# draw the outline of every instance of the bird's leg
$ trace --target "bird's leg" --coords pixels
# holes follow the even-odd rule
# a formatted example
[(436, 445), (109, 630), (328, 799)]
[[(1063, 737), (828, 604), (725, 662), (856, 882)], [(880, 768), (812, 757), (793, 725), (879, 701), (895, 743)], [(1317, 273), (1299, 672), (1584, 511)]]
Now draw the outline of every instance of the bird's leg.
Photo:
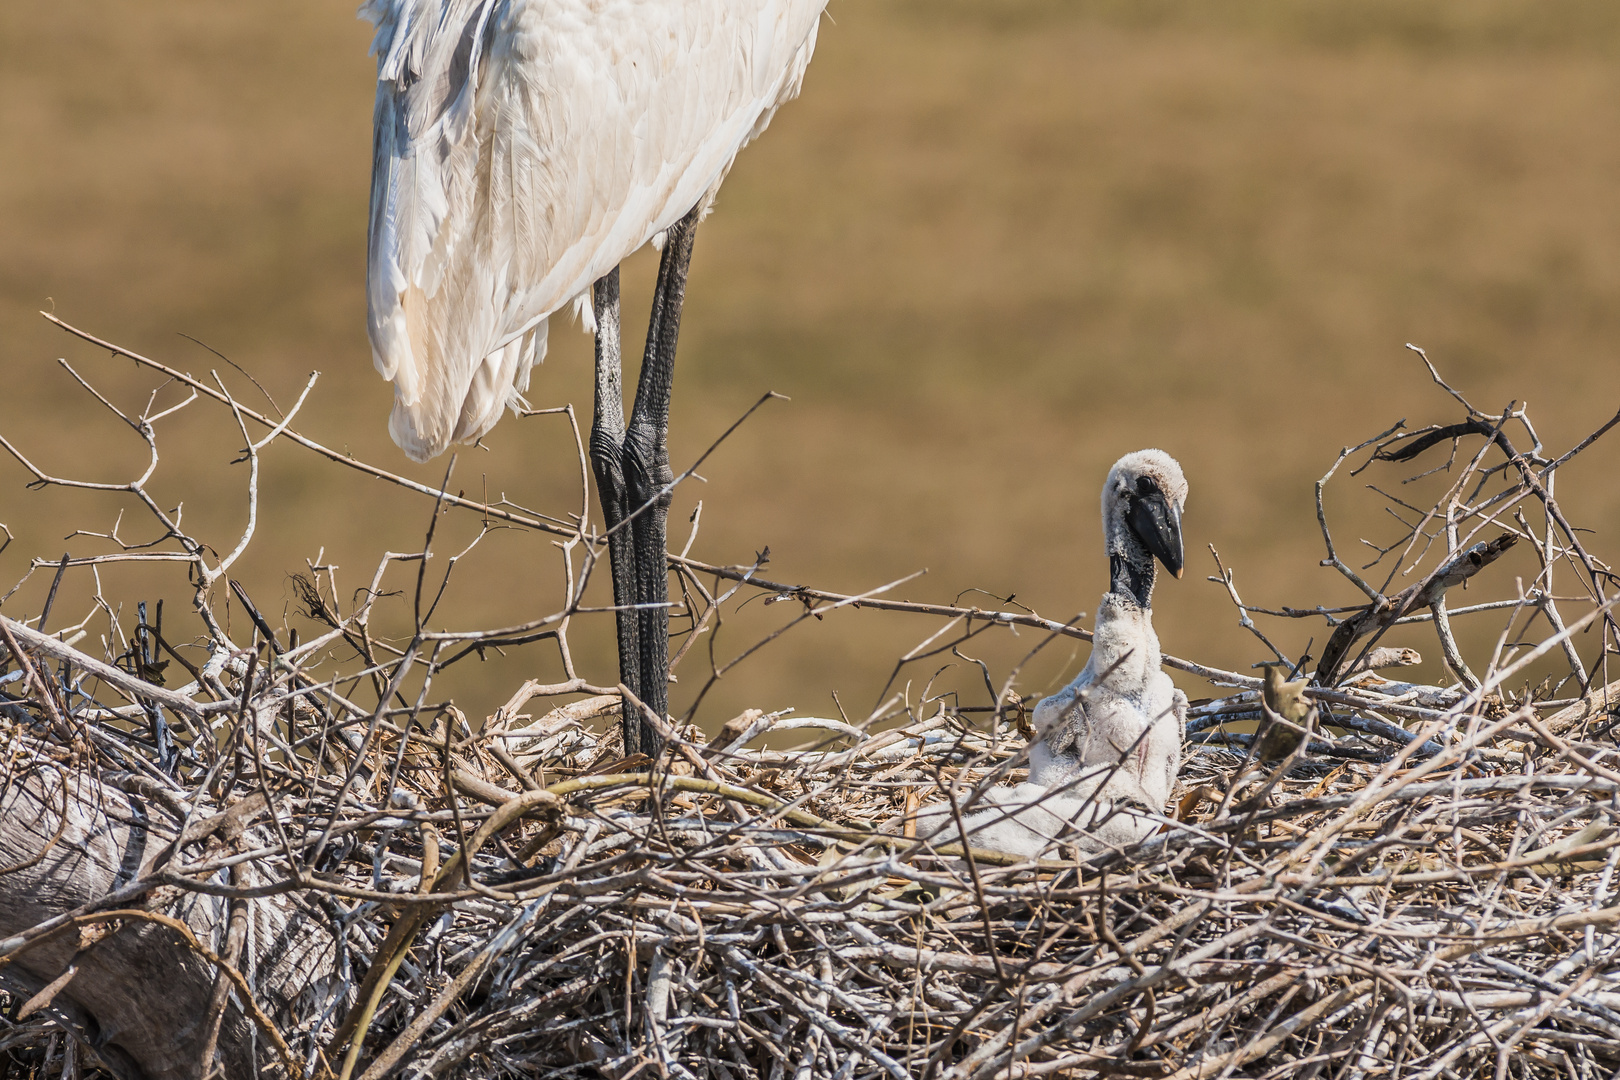
[[(639, 613), (639, 642), (643, 701), (660, 719), (668, 714), (668, 598), (666, 524), (673, 475), (669, 462), (667, 439), (674, 365), (685, 286), (699, 210), (695, 208), (667, 231), (653, 302), (647, 343), (633, 409), (624, 440), (624, 470), (633, 520)], [(642, 750), (654, 757), (661, 741), (650, 725), (642, 727)]]
[[(638, 613), (635, 609), (636, 560), (631, 528), (625, 524), (630, 504), (624, 473), (622, 448), (624, 428), (621, 356), (619, 271), (616, 267), (593, 285), (593, 306), (596, 318), (594, 415), (590, 438), (590, 456), (608, 537), (610, 563), (616, 611), (620, 682), (639, 698), (642, 688), (638, 636)], [(624, 748), (627, 755), (642, 751), (640, 711), (627, 699), (622, 705)]]

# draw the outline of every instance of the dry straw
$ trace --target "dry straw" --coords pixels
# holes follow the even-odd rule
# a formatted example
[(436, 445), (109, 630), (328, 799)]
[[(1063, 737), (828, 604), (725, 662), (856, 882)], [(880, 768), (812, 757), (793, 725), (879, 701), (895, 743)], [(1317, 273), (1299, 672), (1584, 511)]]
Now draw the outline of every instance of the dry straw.
[[(131, 497), (162, 525), (159, 545), (33, 565), (54, 580), (43, 612), (0, 616), (4, 817), (0, 837), (0, 979), (10, 996), (0, 1033), (7, 1068), (37, 1075), (156, 1075), (756, 1077), (1231, 1076), (1608, 1077), (1620, 1070), (1619, 760), (1612, 749), (1616, 581), (1554, 498), (1556, 472), (1609, 428), (1549, 458), (1522, 408), (1487, 415), (1453, 392), (1459, 422), (1410, 432), (1400, 425), (1339, 456), (1316, 489), (1326, 560), (1367, 596), (1357, 608), (1247, 607), (1218, 558), (1218, 574), (1262, 660), (1311, 673), (1309, 730), (1280, 761), (1262, 758), (1260, 678), (1167, 657), (1222, 692), (1191, 708), (1189, 760), (1159, 836), (1134, 850), (1089, 855), (1061, 844), (1039, 863), (913, 840), (909, 823), (921, 804), (1021, 778), (1025, 708), (1006, 672), (993, 710), (955, 711), (950, 697), (896, 695), (864, 721), (806, 721), (749, 711), (706, 740), (694, 726), (663, 724), (669, 747), (659, 762), (621, 757), (614, 726), (627, 693), (576, 674), (567, 639), (605, 545), (581, 509), (552, 517), (430, 490), (327, 448), (237, 401), (219, 378), (198, 379), (108, 345), (184, 388), (182, 401), (123, 419), (151, 445), (151, 464), (131, 483), (93, 485), (50, 474), (0, 438), (39, 482)], [(526, 625), (474, 632), (435, 630), (436, 580), (422, 552), (387, 555), (352, 605), (319, 566), (299, 586), (319, 637), (289, 641), (236, 589), (253, 629), (232, 639), (215, 616), (254, 526), (224, 555), (191, 539), (148, 493), (162, 420), (198, 400), (229, 408), (244, 437), (255, 506), (258, 455), (279, 439), (493, 521), (553, 536), (569, 604)], [(763, 594), (814, 618), (837, 606), (921, 612), (942, 622), (902, 665), (1011, 623), (1084, 639), (1087, 634), (1031, 613), (919, 605), (771, 583), (754, 566), (714, 567), (674, 556), (688, 629), (711, 626), (729, 605)], [(155, 613), (127, 629), (111, 597), (76, 627), (53, 630), (50, 609), (61, 576), (138, 560), (173, 562), (190, 576), (205, 647), (176, 648)], [(1323, 491), (1344, 469), (1433, 470), (1443, 490), (1427, 507), (1389, 497), (1401, 534), (1354, 570), (1330, 531)], [(567, 679), (525, 686), (478, 725), (429, 694), (436, 672), (482, 649), (542, 639), (556, 644)], [(1413, 657), (1379, 643), (1392, 626), (1427, 622), (1452, 679), (1442, 687), (1379, 675)], [(416, 623), (405, 639), (384, 640), (368, 622), (387, 575), (405, 571)], [(1325, 620), (1331, 632), (1315, 661), (1282, 655), (1253, 618)], [(1465, 657), (1452, 620), (1496, 618), (1495, 648)], [(1513, 546), (1538, 569), (1511, 582), (1490, 568)], [(767, 749), (760, 736), (796, 729), (815, 740), (804, 750)], [(169, 659), (188, 672), (183, 687), (156, 686)], [(1448, 608), (1448, 590), (1472, 579), (1475, 602)]]

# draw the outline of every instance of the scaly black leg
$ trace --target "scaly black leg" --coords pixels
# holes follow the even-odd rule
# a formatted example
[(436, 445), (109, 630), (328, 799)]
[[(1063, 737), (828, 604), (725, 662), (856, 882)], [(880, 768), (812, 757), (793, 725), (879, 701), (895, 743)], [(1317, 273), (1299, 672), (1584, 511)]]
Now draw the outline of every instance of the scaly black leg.
[[(606, 528), (609, 532), (609, 554), (616, 612), (620, 681), (638, 697), (642, 694), (637, 612), (634, 608), (637, 576), (632, 529), (621, 526), (631, 512), (624, 472), (622, 450), (624, 429), (621, 354), (619, 271), (617, 267), (594, 284), (593, 297), (596, 322), (594, 415), (590, 438), (590, 456)], [(625, 754), (643, 751), (641, 736), (643, 727), (638, 710), (627, 700), (622, 704)]]
[[(653, 302), (647, 342), (636, 397), (624, 441), (624, 471), (632, 514), (636, 565), (636, 602), (640, 605), (638, 633), (642, 701), (660, 717), (668, 716), (668, 598), (666, 524), (673, 475), (669, 462), (667, 442), (673, 373), (685, 286), (699, 212), (696, 207), (667, 231)], [(662, 741), (648, 723), (643, 725), (640, 748), (653, 757)]]

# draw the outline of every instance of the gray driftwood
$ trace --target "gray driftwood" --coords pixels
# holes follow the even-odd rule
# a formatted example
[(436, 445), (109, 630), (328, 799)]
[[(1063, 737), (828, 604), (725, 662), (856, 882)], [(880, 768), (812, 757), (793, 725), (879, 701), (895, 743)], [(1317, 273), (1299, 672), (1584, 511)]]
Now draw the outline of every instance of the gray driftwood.
[[(158, 799), (132, 794), (77, 769), (39, 771), (11, 783), (0, 801), (0, 871), (0, 925), (0, 986), (41, 1004), (109, 1070), (120, 1077), (180, 1080), (208, 1074), (203, 1062), (217, 969), (168, 926), (135, 917), (77, 925), (69, 922), (54, 933), (21, 935), (61, 916), (119, 909), (152, 911), (184, 922), (202, 945), (224, 955), (229, 900), (204, 893), (178, 890), (155, 882), (156, 864), (177, 837), (179, 798)], [(238, 966), (254, 986), (260, 1005), (273, 1012), (284, 1012), (308, 986), (330, 973), (331, 937), (300, 900), (284, 894), (246, 902), (246, 946)], [(222, 1016), (216, 1061), (226, 1077), (253, 1077), (278, 1057), (233, 992)], [(187, 836), (208, 832), (208, 815), (196, 815)], [(218, 828), (201, 842), (230, 843)]]

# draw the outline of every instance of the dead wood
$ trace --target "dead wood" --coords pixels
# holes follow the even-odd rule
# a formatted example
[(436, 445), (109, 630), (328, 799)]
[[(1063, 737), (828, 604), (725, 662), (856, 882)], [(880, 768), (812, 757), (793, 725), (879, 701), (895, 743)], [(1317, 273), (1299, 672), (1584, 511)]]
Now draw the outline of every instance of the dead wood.
[[(1514, 545), (1519, 538), (1513, 534), (1504, 534), (1491, 540), (1474, 545), (1441, 565), (1424, 580), (1391, 597), (1381, 597), (1338, 625), (1324, 649), (1313, 680), (1317, 685), (1331, 686), (1336, 684), (1340, 668), (1346, 664), (1352, 647), (1360, 638), (1372, 635), (1375, 643), (1379, 634), (1413, 611), (1436, 605), (1443, 597), (1447, 589), (1460, 585), (1493, 562)], [(1366, 670), (1368, 665), (1358, 663), (1351, 666), (1353, 670)]]
[[(1188, 715), (1189, 749), (1173, 811), (1146, 844), (1084, 857), (1060, 843), (1038, 860), (914, 840), (918, 808), (1024, 778), (1019, 668), (986, 675), (983, 704), (925, 690), (834, 721), (753, 708), (736, 717), (647, 717), (668, 746), (658, 760), (622, 754), (616, 714), (633, 695), (574, 666), (569, 627), (606, 613), (583, 606), (584, 584), (606, 553), (582, 488), (577, 508), (554, 516), (438, 491), (342, 456), (235, 401), (226, 389), (136, 356), (191, 396), (132, 422), (152, 452), (130, 483), (92, 485), (53, 475), (11, 449), (40, 484), (87, 488), (141, 507), (166, 530), (160, 546), (33, 561), (51, 583), (123, 561), (159, 561), (182, 570), (194, 596), (186, 632), (106, 595), (76, 626), (8, 608), (0, 627), (0, 1070), (56, 1077), (92, 1067), (114, 1077), (665, 1076), (694, 1079), (1290, 1076), (1599, 1078), (1620, 1071), (1620, 843), (1615, 721), (1613, 583), (1553, 498), (1556, 469), (1609, 428), (1547, 457), (1522, 410), (1467, 416), (1413, 435), (1397, 426), (1341, 456), (1316, 489), (1327, 560), (1367, 602), (1255, 608), (1227, 565), (1215, 577), (1275, 682), (1267, 705), (1259, 676), (1172, 657), (1165, 664), (1208, 685)], [(559, 556), (567, 604), (515, 628), (444, 629), (432, 614), (451, 577), (430, 578), (431, 528), (420, 552), (382, 553), (368, 584), (342, 590), (330, 566), (299, 578), (303, 642), (226, 573), (250, 548), (251, 524), (225, 554), (187, 535), (147, 492), (162, 419), (195, 400), (228, 408), (246, 441), (252, 501), (258, 455), (282, 440), (432, 499), (423, 513), (466, 512), (540, 534)], [(895, 675), (1013, 626), (1084, 638), (1078, 619), (887, 599), (900, 582), (847, 593), (762, 579), (763, 555), (738, 566), (703, 562), (672, 555), (693, 637), (749, 598), (787, 605), (781, 633), (839, 610), (932, 620)], [(1359, 571), (1342, 560), (1323, 497), (1341, 464), (1391, 466), (1484, 435), (1475, 457), (1448, 461), (1427, 504), (1391, 500), (1399, 526)], [(527, 681), (481, 723), (429, 694), (435, 675), (481, 649), (549, 642), (564, 669), (556, 682)], [(1415, 649), (1374, 645), (1412, 628), (1435, 636), (1453, 679), (1400, 683), (1374, 672), (1420, 662)], [(1309, 684), (1289, 683), (1309, 664), (1267, 620), (1324, 619), (1332, 630)], [(415, 612), (405, 636), (382, 634), (371, 615), (391, 591)], [(1505, 621), (1494, 652), (1453, 631), (1454, 620)], [(760, 645), (708, 654), (710, 684)], [(250, 616), (233, 639), (216, 610), (226, 595)], [(160, 687), (159, 652), (179, 661), (190, 682)], [(1534, 559), (1520, 591), (1498, 565), (1511, 560)], [(1467, 582), (1484, 598), (1448, 608), (1446, 592)], [(1581, 596), (1557, 595), (1554, 573), (1578, 579)]]

